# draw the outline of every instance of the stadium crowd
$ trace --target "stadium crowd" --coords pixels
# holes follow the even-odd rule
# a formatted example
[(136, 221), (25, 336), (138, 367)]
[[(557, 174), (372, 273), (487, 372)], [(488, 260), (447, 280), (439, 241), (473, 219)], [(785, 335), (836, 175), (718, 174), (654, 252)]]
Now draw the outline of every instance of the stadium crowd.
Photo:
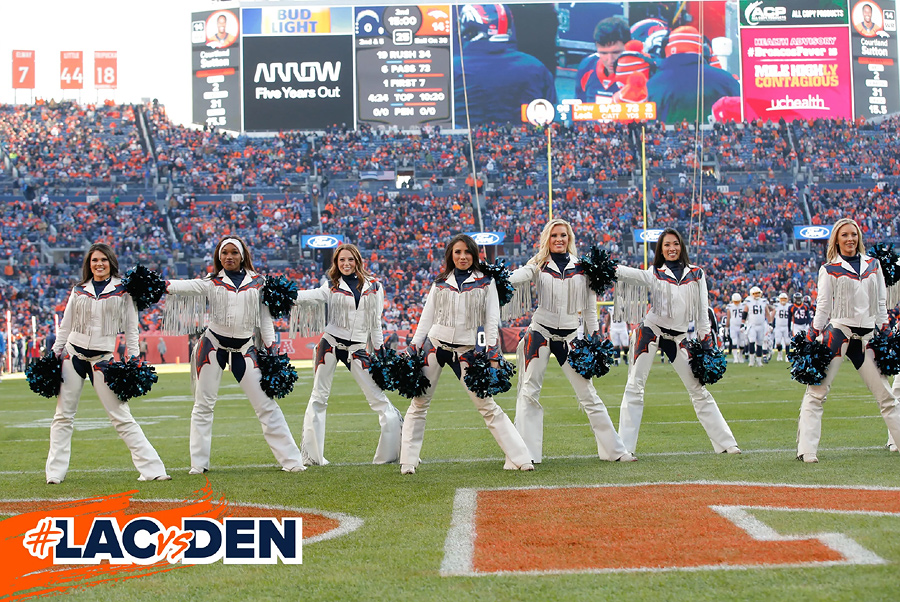
[[(139, 261), (169, 277), (203, 274), (220, 235), (239, 234), (253, 247), (258, 268), (287, 274), (303, 289), (316, 287), (322, 275), (320, 256), (299, 251), (300, 235), (322, 232), (342, 236), (362, 249), (369, 268), (383, 280), (388, 303), (384, 316), (388, 328), (404, 330), (414, 326), (439, 261), (442, 242), (458, 231), (492, 231), (504, 234), (506, 244), (495, 252), (515, 267), (533, 254), (541, 224), (549, 217), (547, 174), (553, 178), (553, 214), (577, 224), (580, 247), (597, 242), (634, 266), (643, 258), (632, 231), (643, 228), (643, 195), (639, 188), (641, 129), (634, 124), (584, 124), (554, 126), (552, 162), (548, 165), (545, 133), (523, 125), (478, 126), (469, 137), (432, 128), (415, 134), (393, 130), (335, 128), (319, 133), (284, 132), (270, 138), (249, 138), (177, 126), (166, 117), (163, 105), (90, 105), (40, 103), (0, 107), (0, 141), (5, 169), (0, 181), (0, 299), (16, 318), (14, 340), (28, 340), (31, 326), (20, 317), (34, 315), (41, 333), (48, 335), (72, 284), (72, 270), (58, 268), (95, 241), (114, 245), (124, 269)], [(770, 299), (785, 291), (815, 295), (816, 270), (821, 262), (821, 244), (795, 240), (792, 227), (803, 224), (832, 224), (839, 215), (857, 219), (869, 243), (897, 238), (900, 140), (896, 118), (877, 125), (840, 121), (721, 123), (698, 132), (690, 126), (646, 125), (648, 177), (647, 224), (649, 228), (676, 227), (690, 240), (692, 257), (707, 268), (711, 297), (718, 306), (758, 285)], [(382, 173), (411, 167), (416, 177), (399, 190), (389, 182), (366, 180), (368, 172)], [(143, 329), (159, 328), (158, 309), (142, 313)], [(702, 148), (702, 165), (697, 165), (695, 148)]]

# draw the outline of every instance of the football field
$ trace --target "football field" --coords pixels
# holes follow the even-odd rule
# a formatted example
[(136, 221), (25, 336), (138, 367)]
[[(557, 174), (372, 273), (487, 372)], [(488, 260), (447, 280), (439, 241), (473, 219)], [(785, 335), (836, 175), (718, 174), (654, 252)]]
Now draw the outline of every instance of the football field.
[[(69, 591), (72, 600), (415, 600), (419, 602), (463, 600), (896, 600), (900, 578), (900, 455), (884, 449), (887, 433), (876, 404), (849, 363), (843, 366), (825, 408), (819, 465), (795, 460), (796, 419), (804, 387), (791, 380), (786, 363), (771, 363), (759, 369), (733, 364), (712, 391), (744, 454), (715, 454), (674, 371), (657, 362), (648, 380), (643, 424), (635, 463), (601, 463), (589, 425), (561, 371), (551, 362), (544, 383), (544, 460), (533, 473), (504, 471), (502, 453), (451, 371), (445, 370), (428, 414), (422, 464), (415, 475), (401, 476), (397, 465), (371, 465), (378, 436), (377, 419), (346, 370), (338, 370), (328, 409), (325, 455), (332, 464), (294, 474), (278, 470), (250, 405), (229, 373), (224, 374), (215, 416), (209, 489), (246, 515), (290, 513), (304, 517), (303, 564), (231, 565), (218, 561)], [(131, 401), (131, 410), (167, 466), (172, 481), (140, 483), (125, 446), (119, 441), (90, 385), (85, 386), (73, 436), (71, 468), (64, 483), (50, 487), (43, 480), (54, 401), (32, 395), (23, 379), (5, 378), (0, 385), (0, 519), (38, 509), (54, 500), (77, 500), (134, 491), (133, 500), (152, 504), (195, 499), (208, 484), (203, 475), (187, 475), (191, 387), (187, 373), (163, 373), (149, 396)], [(279, 401), (298, 442), (313, 374), (306, 364), (292, 395)], [(594, 382), (616, 425), (627, 368), (622, 365)], [(515, 411), (515, 387), (496, 399), (512, 418)], [(409, 402), (391, 393), (391, 401), (404, 413)]]

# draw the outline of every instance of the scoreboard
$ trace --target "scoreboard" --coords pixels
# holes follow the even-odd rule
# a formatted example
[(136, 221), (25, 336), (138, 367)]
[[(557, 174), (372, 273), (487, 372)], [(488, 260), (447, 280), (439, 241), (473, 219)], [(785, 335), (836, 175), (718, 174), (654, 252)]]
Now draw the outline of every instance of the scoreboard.
[(452, 67), (450, 41), (450, 6), (395, 6), (383, 8), (379, 7), (358, 10), (355, 21), (356, 47), (357, 113), (359, 122), (379, 125), (416, 126), (426, 124), (451, 126), (451, 102), (450, 75)]

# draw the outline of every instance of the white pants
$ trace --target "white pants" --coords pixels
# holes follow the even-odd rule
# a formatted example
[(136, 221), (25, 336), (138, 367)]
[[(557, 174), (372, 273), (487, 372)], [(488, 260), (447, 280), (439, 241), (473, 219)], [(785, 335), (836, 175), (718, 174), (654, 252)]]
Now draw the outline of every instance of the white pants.
[(761, 324), (759, 325), (750, 325), (748, 328), (748, 343), (757, 345), (755, 350), (757, 355), (762, 355), (762, 350), (766, 340), (766, 324)]
[[(217, 357), (218, 343), (208, 331), (196, 345), (196, 355), (191, 368), (197, 370), (192, 376), (196, 379), (194, 396), (195, 400), (191, 415), (190, 440), (191, 467), (196, 470), (209, 470), (210, 464), (213, 418), (213, 413), (224, 368)], [(284, 469), (292, 470), (302, 466), (301, 453), (295, 442), (281, 409), (277, 403), (263, 392), (260, 384), (261, 374), (256, 361), (257, 350), (249, 343), (238, 353), (228, 353), (227, 361), (231, 363), (234, 372), (234, 356), (239, 355), (244, 359), (244, 372), (239, 380), (240, 387), (247, 396), (259, 420), (264, 437), (277, 461)]]
[[(102, 371), (95, 367), (98, 362), (112, 360), (112, 353), (90, 360), (90, 366), (93, 386), (116, 431), (131, 453), (133, 464), (144, 479), (151, 480), (166, 474), (166, 470), (160, 457), (130, 413), (129, 405), (120, 401), (108, 386)], [(50, 431), (50, 447), (45, 469), (47, 479), (56, 479), (61, 482), (67, 474), (71, 455), (71, 441), (74, 428), (74, 420), (84, 383), (84, 379), (75, 369), (72, 357), (75, 351), (67, 346), (62, 363), (62, 381), (55, 414), (52, 421)]]
[[(628, 450), (634, 453), (638, 437), (644, 404), (644, 390), (647, 378), (655, 359), (661, 335), (644, 325), (637, 332), (635, 343), (632, 347), (633, 360), (630, 364), (628, 378), (622, 400), (618, 432)], [(716, 452), (720, 453), (737, 444), (733, 435), (710, 392), (695, 378), (691, 370), (687, 350), (679, 344), (684, 337), (680, 337), (675, 343), (676, 351), (672, 366), (682, 381), (688, 393), (699, 421), (705, 430)]]
[(735, 328), (730, 328), (729, 333), (731, 341), (731, 350), (739, 349), (744, 346), (745, 343), (742, 340), (743, 330), (739, 327)]
[[(403, 423), (400, 464), (416, 466), (420, 463), (420, 455), (424, 437), (426, 415), (443, 367), (438, 361), (436, 351), (432, 343), (427, 339), (424, 348), (427, 354), (423, 373), (428, 378), (430, 385), (424, 395), (412, 399)], [(480, 398), (466, 388), (468, 395), (482, 416), (490, 432), (506, 456), (506, 467), (516, 468), (533, 461), (523, 439), (505, 413), (495, 402), (492, 397)], [(468, 364), (465, 359), (459, 358), (458, 353), (452, 353), (455, 361), (447, 365), (459, 364), (459, 379), (465, 388), (464, 378)], [(472, 348), (461, 348), (459, 352), (464, 352)]]
[(612, 345), (617, 348), (625, 348), (629, 347), (629, 335), (628, 331), (610, 329), (609, 334), (609, 338)]
[[(328, 335), (324, 335), (316, 348), (315, 373), (313, 387), (304, 418), (301, 448), (304, 464), (323, 465), (329, 464), (324, 455), (325, 429), (327, 404), (338, 360), (335, 349), (336, 341)], [(374, 465), (395, 462), (399, 459), (402, 417), (399, 411), (392, 405), (383, 392), (374, 382), (368, 370), (369, 358), (365, 351), (365, 344), (350, 347), (344, 351), (348, 352), (349, 370), (362, 391), (372, 410), (378, 414), (381, 433), (373, 461)]]
[[(551, 355), (549, 341), (540, 333), (530, 328), (519, 342), (517, 349), (517, 363), (520, 373), (518, 384), (515, 425), (524, 440), (535, 464), (542, 461), (543, 421), (543, 408), (539, 401), (543, 380)], [(605, 406), (597, 393), (591, 380), (586, 379), (576, 372), (566, 360), (560, 367), (574, 389), (576, 399), (586, 414), (595, 437), (599, 459), (614, 462), (628, 452), (616, 431)]]
[(782, 327), (775, 328), (773, 334), (775, 347), (781, 346), (783, 350), (788, 348), (790, 345), (790, 336), (786, 326)]
[[(821, 437), (821, 425), (825, 402), (832, 383), (845, 357), (850, 340), (846, 339), (840, 346), (840, 353), (832, 360), (827, 369), (825, 378), (821, 384), (808, 386), (801, 404), (798, 428), (798, 455), (816, 455)], [(900, 403), (888, 384), (887, 378), (880, 373), (874, 361), (874, 352), (870, 349), (864, 347), (864, 360), (857, 371), (879, 405), (881, 414), (894, 441), (900, 440)], [(841, 330), (834, 329), (835, 336), (840, 336)]]
[(799, 333), (805, 333), (809, 331), (810, 325), (800, 325), (792, 323), (791, 326), (791, 337), (792, 337)]

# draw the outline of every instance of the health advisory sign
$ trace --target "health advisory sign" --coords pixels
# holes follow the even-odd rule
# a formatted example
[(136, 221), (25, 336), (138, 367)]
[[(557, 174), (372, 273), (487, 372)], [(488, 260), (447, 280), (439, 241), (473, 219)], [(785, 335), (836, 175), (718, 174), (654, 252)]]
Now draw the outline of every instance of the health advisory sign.
[(357, 110), (359, 123), (406, 127), (426, 124), (451, 126), (451, 60), (450, 39), (451, 23), (449, 6), (402, 6), (357, 8), (355, 15), (356, 48)]
[(760, 118), (771, 121), (817, 118), (852, 118), (851, 77), (849, 50), (849, 32), (846, 26), (824, 27), (746, 27), (741, 30), (743, 95), (744, 99), (744, 117), (748, 120)]

